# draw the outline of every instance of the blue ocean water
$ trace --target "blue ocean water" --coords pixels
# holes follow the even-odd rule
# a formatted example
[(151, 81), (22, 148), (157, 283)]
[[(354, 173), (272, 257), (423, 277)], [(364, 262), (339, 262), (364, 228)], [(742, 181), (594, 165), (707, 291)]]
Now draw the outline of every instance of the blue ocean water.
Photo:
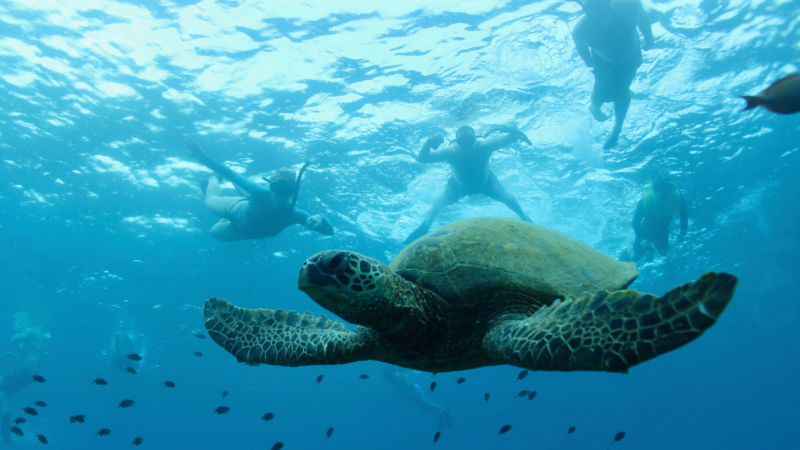
[[(202, 302), (215, 295), (243, 307), (326, 312), (296, 288), (297, 271), (304, 259), (321, 250), (341, 247), (390, 262), (445, 185), (450, 169), (445, 164), (419, 164), (413, 156), (426, 138), (438, 134), (452, 140), (458, 126), (471, 125), (482, 135), (493, 125), (514, 121), (534, 145), (518, 143), (495, 154), (490, 167), (536, 223), (563, 231), (614, 257), (633, 237), (630, 221), (643, 184), (656, 173), (671, 172), (690, 207), (690, 230), (684, 244), (673, 243), (669, 256), (642, 263), (634, 289), (661, 294), (712, 269), (740, 276), (738, 293), (717, 324), (693, 343), (631, 369), (631, 374), (534, 372), (517, 382), (518, 367), (501, 366), (463, 372), (408, 375), (427, 392), (431, 380), (439, 384), (429, 400), (451, 411), (453, 426), (444, 429), (436, 448), (646, 449), (797, 448), (800, 422), (798, 268), (798, 116), (780, 116), (761, 109), (743, 113), (740, 95), (757, 93), (781, 77), (798, 71), (800, 31), (796, 0), (646, 1), (657, 45), (647, 52), (632, 87), (633, 102), (618, 146), (601, 149), (611, 125), (592, 121), (587, 108), (593, 77), (578, 56), (569, 34), (582, 13), (577, 3), (557, 1), (308, 2), (205, 1), (2, 1), (0, 7), (0, 351), (16, 353), (12, 338), (26, 324), (49, 333), (38, 372), (48, 381), (33, 384), (6, 398), (14, 418), (37, 399), (49, 404), (23, 424), (13, 446), (37, 446), (36, 433), (46, 435), (51, 448), (127, 448), (138, 435), (144, 448), (268, 448), (281, 441), (287, 448), (423, 448), (432, 444), (439, 418), (410, 404), (381, 375), (390, 366), (376, 362), (301, 368), (242, 365), (210, 339), (203, 340)], [(211, 173), (185, 155), (184, 138), (197, 137), (210, 156), (256, 178), (276, 168), (313, 162), (305, 176), (297, 207), (327, 216), (337, 230), (332, 238), (290, 227), (274, 238), (233, 243), (216, 242), (208, 232), (217, 219), (204, 208), (198, 183)], [(479, 195), (444, 209), (434, 227), (465, 218), (515, 215), (504, 206)], [(143, 357), (134, 376), (112, 365), (114, 337), (126, 336)], [(3, 355), (0, 373), (14, 369), (14, 357)], [(532, 401), (515, 397), (522, 389), (539, 392)], [(76, 414), (86, 414), (85, 424), (68, 423)], [(124, 398), (136, 401), (131, 408), (116, 408)], [(219, 405), (231, 408), (226, 415), (211, 414)], [(277, 415), (271, 422), (259, 420), (266, 411)]]

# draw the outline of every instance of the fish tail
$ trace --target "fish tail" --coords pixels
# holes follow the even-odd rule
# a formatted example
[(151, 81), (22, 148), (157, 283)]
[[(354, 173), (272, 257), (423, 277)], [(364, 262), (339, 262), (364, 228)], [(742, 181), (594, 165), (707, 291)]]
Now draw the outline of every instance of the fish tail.
[(747, 103), (746, 107), (741, 111), (746, 111), (754, 108), (762, 104), (763, 102), (762, 98), (758, 96), (741, 96), (741, 98), (745, 99)]

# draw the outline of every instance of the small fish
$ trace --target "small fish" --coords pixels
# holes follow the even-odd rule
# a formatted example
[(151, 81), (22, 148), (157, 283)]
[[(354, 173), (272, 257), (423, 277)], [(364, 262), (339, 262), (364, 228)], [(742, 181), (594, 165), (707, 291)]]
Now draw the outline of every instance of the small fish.
[(285, 445), (281, 442), (276, 442), (271, 448), (271, 450), (281, 450), (284, 446)]
[(436, 390), (437, 382), (436, 383), (435, 381), (430, 384), (430, 391), (428, 392), (434, 392), (435, 388)]
[(125, 399), (119, 403), (118, 408), (126, 408), (131, 406), (134, 405), (134, 401), (133, 400)]
[(96, 436), (105, 436), (109, 434), (110, 434), (111, 430), (106, 428), (103, 428), (96, 433)]
[(70, 423), (84, 423), (85, 415), (80, 414), (80, 415), (71, 416), (70, 419)]
[(223, 398), (229, 395), (228, 391), (223, 390), (222, 392), (222, 396)]
[(465, 382), (466, 380), (466, 378), (460, 378), (458, 379), (457, 379), (456, 383), (459, 385)]
[(207, 336), (201, 333), (195, 333), (194, 336), (200, 339), (206, 339), (207, 337)]
[(220, 414), (224, 414), (229, 412), (230, 410), (230, 408), (225, 406), (219, 406), (221, 407), (216, 408), (213, 413)]
[(36, 434), (37, 438), (40, 442), (44, 444), (48, 444), (47, 438), (44, 435), (40, 434)]
[(126, 367), (125, 370), (127, 372), (135, 375), (137, 373), (135, 369), (131, 367)]
[[(101, 378), (98, 378), (94, 380), (91, 382), (97, 385), (106, 385), (108, 384), (107, 381)], [(134, 372), (135, 374), (135, 371)]]
[(11, 427), (10, 428), (10, 432), (16, 435), (21, 437), (24, 433), (23, 432), (19, 427), (15, 426)]
[(487, 404), (490, 398), (490, 393), (485, 393), (484, 398), (486, 403), (487, 401)]
[(790, 114), (800, 112), (800, 73), (796, 73), (785, 77), (775, 82), (757, 96), (740, 96), (747, 101), (747, 105), (742, 111), (750, 110), (758, 106), (761, 106), (773, 112), (783, 114)]
[(174, 388), (176, 386), (174, 382), (169, 381), (165, 381), (163, 384), (167, 387), (172, 388)]
[(42, 376), (38, 375), (34, 375), (30, 377), (33, 379), (32, 380), (39, 383), (44, 383), (46, 380)]
[(529, 371), (528, 370), (524, 370), (520, 372), (517, 377), (516, 380), (519, 381), (523, 380), (528, 375)]
[(568, 434), (571, 434), (575, 432), (576, 431), (576, 427), (573, 426), (568, 429)]
[(617, 442), (622, 440), (626, 435), (626, 433), (624, 432), (618, 432), (615, 437), (613, 442)]
[(23, 418), (16, 418), (13, 422), (15, 425), (22, 424), (26, 422), (27, 422), (27, 420)]
[(526, 390), (521, 390), (517, 395), (517, 397), (524, 397), (528, 395), (530, 391)]
[(434, 444), (437, 443), (440, 438), (441, 434), (442, 433), (437, 431), (434, 436), (433, 442)]
[(332, 427), (328, 429), (326, 434), (326, 438), (330, 438), (334, 431), (334, 428)]
[(323, 379), (323, 375), (319, 375), (316, 379), (316, 384), (319, 384)]
[(432, 372), (431, 375), (432, 377), (438, 375), (438, 372)]
[(267, 412), (269, 413), (265, 413), (262, 417), (262, 420), (267, 421), (273, 420), (275, 418), (275, 414), (273, 413)]
[(531, 391), (528, 395), (528, 400), (530, 401), (537, 396), (537, 391)]
[(127, 358), (134, 361), (141, 361), (142, 359), (142, 357), (137, 354), (133, 353), (127, 355)]
[(203, 353), (199, 351), (196, 351), (192, 354), (195, 356), (199, 357), (203, 357), (204, 355)]
[(504, 425), (500, 430), (498, 434), (499, 435), (503, 434), (507, 432), (511, 429), (511, 425)]
[(133, 440), (132, 445), (134, 446), (138, 446), (143, 442), (143, 438), (139, 437), (137, 437)]
[(252, 367), (256, 367), (261, 365), (261, 363), (255, 362), (247, 362), (244, 364)]
[(38, 413), (34, 408), (30, 407), (25, 407), (21, 409), (26, 413), (34, 416), (38, 415)]
[(358, 377), (361, 379), (368, 379), (369, 377), (369, 375), (365, 374), (363, 374)]
[(47, 404), (43, 401), (34, 401), (33, 404), (40, 407), (47, 407)]

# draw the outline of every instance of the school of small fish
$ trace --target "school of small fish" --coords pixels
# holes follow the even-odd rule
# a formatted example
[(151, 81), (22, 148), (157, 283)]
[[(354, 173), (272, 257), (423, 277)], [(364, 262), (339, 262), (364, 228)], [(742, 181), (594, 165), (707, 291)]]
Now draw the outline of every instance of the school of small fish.
[[(16, 436), (24, 436), (24, 431), (19, 427), (29, 421), (25, 418), (19, 417), (13, 420), (13, 426), (9, 426), (9, 431)], [(537, 391), (522, 390), (517, 393), (516, 397), (521, 398), (527, 397), (529, 401), (537, 396)], [(77, 414), (69, 417), (69, 423), (85, 423), (86, 414)], [(117, 408), (128, 408), (134, 406), (135, 400), (125, 399), (118, 403)], [(227, 414), (232, 409), (227, 406), (219, 406), (213, 410), (212, 414)], [(38, 411), (31, 406), (22, 407), (22, 411), (31, 416), (39, 416)], [(105, 386), (109, 384), (104, 378), (96, 378), (90, 382), (98, 386)], [(275, 420), (276, 414), (267, 411), (260, 420), (269, 421)], [(516, 378), (516, 382), (524, 380), (529, 374), (529, 370), (522, 370)], [(508, 424), (500, 428), (498, 435), (502, 435), (512, 430), (512, 425)], [(94, 434), (102, 437), (110, 434), (111, 430), (107, 428), (102, 428)], [(144, 442), (144, 438), (136, 436), (132, 441), (131, 446), (139, 446)], [(626, 432), (619, 432), (613, 437), (613, 442), (620, 441), (626, 437)], [(143, 357), (132, 352), (127, 358), (134, 361), (141, 361)], [(271, 450), (281, 450), (284, 446), (284, 442), (277, 442), (272, 445)], [(31, 403), (38, 407), (43, 408), (48, 406), (46, 402), (38, 400)], [(436, 431), (432, 442), (436, 444), (442, 437), (441, 431)], [(43, 383), (47, 381), (40, 375), (35, 375), (31, 378), (38, 383)], [(48, 444), (47, 438), (42, 434), (36, 434), (37, 439), (44, 444)], [(163, 381), (164, 387), (175, 388), (176, 384), (171, 381)], [(433, 393), (437, 387), (437, 381), (432, 381), (428, 392)], [(331, 438), (334, 432), (334, 427), (329, 427), (326, 433), (326, 438)], [(460, 385), (466, 382), (466, 378), (461, 377), (456, 380), (456, 384)], [(573, 434), (576, 430), (576, 426), (570, 426), (566, 434)], [(361, 374), (358, 378), (365, 381), (370, 378), (368, 374)], [(490, 393), (486, 392), (483, 399), (488, 404), (490, 397)], [(127, 367), (125, 371), (132, 374), (137, 374), (133, 368)], [(324, 377), (321, 373), (316, 379), (317, 384), (321, 383)], [(201, 339), (206, 339), (205, 335), (197, 333), (193, 335)], [(223, 390), (222, 395), (223, 399), (229, 395), (229, 391)], [(194, 355), (199, 357), (204, 355), (199, 351), (195, 351)], [(437, 372), (431, 375), (436, 376)]]

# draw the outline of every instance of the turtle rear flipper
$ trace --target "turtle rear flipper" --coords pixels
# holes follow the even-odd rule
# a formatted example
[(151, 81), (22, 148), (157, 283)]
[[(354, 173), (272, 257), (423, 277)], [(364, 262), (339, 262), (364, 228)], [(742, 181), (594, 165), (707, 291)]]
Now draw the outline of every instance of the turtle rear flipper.
[(499, 362), (533, 370), (573, 371), (578, 370), (606, 371), (627, 373), (628, 368), (677, 348), (693, 340), (713, 325), (732, 298), (738, 279), (730, 274), (708, 272), (698, 281), (675, 288), (662, 297), (639, 293), (634, 290), (607, 292), (602, 291), (580, 297), (571, 297), (542, 309), (526, 319), (500, 321), (489, 330), (483, 342), (484, 349)]
[(289, 366), (340, 364), (372, 359), (379, 342), (378, 338), (372, 330), (359, 326), (355, 332), (349, 331), (340, 321), (333, 321), (324, 315), (317, 317), (308, 312), (301, 314), (295, 311), (273, 310), (264, 309), (252, 310), (237, 307), (226, 301), (215, 297), (204, 303), (203, 314), (206, 328), (214, 341), (236, 357), (239, 362)]

